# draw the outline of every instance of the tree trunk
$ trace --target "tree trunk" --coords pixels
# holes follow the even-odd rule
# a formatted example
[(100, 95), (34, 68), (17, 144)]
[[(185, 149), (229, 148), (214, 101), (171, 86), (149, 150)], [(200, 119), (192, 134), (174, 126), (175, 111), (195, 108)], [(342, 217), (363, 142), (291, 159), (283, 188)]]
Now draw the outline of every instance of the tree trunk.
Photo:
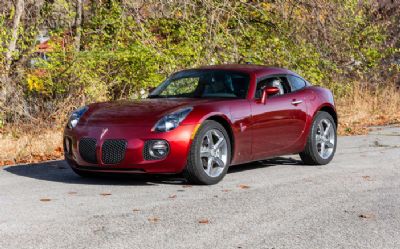
[(76, 51), (80, 51), (81, 41), (82, 21), (83, 11), (83, 0), (77, 0), (76, 5), (76, 9), (75, 28), (75, 49)]
[(16, 84), (14, 84), (10, 77), (11, 72), (11, 68), (13, 61), (13, 55), (17, 48), (18, 32), (20, 25), (21, 17), (24, 12), (24, 8), (25, 4), (24, 0), (16, 0), (14, 5), (15, 7), (15, 12), (12, 18), (11, 37), (5, 55), (5, 70), (2, 72), (0, 72), (0, 81), (1, 85), (0, 96), (0, 118), (5, 118), (7, 114), (12, 116), (19, 115), (23, 116), (22, 112), (21, 97), (22, 95), (20, 90)]
[(11, 38), (6, 54), (6, 71), (8, 72), (10, 68), (12, 61), (12, 56), (16, 49), (16, 45), (18, 37), (18, 31), (22, 14), (23, 14), (24, 8), (24, 0), (16, 0), (15, 9), (15, 13), (13, 17), (11, 34)]

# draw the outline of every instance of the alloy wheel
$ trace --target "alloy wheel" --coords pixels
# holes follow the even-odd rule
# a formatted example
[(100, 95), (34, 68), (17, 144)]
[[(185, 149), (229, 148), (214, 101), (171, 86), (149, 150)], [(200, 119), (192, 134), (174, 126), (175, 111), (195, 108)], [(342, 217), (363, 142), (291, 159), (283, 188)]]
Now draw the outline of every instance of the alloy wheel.
[(207, 131), (202, 140), (200, 151), (200, 156), (203, 168), (206, 174), (211, 177), (218, 177), (223, 171), (227, 164), (228, 153), (227, 142), (222, 132), (216, 129), (212, 129)]
[(317, 128), (316, 137), (316, 145), (318, 153), (319, 154), (321, 158), (325, 159), (329, 158), (332, 154), (334, 149), (336, 132), (335, 134), (335, 132), (334, 127), (329, 119), (322, 119), (319, 123)]

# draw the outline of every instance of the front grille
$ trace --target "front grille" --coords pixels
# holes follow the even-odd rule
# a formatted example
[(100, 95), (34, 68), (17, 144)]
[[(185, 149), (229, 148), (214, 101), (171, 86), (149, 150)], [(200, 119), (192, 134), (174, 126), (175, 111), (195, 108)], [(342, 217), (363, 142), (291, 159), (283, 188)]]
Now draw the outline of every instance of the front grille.
[(81, 138), (79, 142), (79, 153), (83, 160), (90, 163), (97, 163), (96, 150), (96, 139), (92, 138)]
[(115, 164), (119, 163), (124, 159), (126, 150), (127, 144), (126, 140), (120, 140), (108, 139), (110, 140), (105, 140), (102, 146), (102, 160), (104, 164)]

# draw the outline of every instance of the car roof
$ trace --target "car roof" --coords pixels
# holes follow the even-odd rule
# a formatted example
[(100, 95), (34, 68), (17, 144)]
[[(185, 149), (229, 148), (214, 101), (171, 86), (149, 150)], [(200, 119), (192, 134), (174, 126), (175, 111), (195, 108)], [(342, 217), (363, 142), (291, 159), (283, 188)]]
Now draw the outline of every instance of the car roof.
[(251, 64), (222, 64), (220, 65), (212, 65), (199, 67), (198, 69), (212, 69), (231, 70), (238, 71), (246, 73), (254, 73), (256, 76), (268, 74), (288, 74), (297, 75), (297, 74), (287, 69), (276, 67), (270, 67), (261, 65)]

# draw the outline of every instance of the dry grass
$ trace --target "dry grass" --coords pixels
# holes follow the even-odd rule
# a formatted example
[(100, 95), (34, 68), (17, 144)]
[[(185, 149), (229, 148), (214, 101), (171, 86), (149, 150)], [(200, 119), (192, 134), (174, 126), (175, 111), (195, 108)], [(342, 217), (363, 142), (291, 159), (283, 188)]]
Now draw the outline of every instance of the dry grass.
[[(400, 91), (394, 86), (389, 86), (375, 90), (359, 87), (357, 86), (346, 96), (336, 99), (336, 103), (339, 116), (339, 134), (344, 135), (350, 135), (363, 134), (367, 133), (369, 126), (393, 124), (400, 124)], [(13, 126), (0, 130), (0, 166), (9, 165), (19, 163), (34, 163), (42, 161), (60, 159), (63, 157), (62, 150), (62, 128), (38, 128), (34, 126), (17, 127)]]
[(59, 129), (40, 129), (33, 127), (14, 127), (12, 128), (3, 129), (0, 134), (0, 166), (9, 165), (17, 163), (36, 163), (42, 161), (59, 159), (63, 157), (62, 150), (62, 131)]
[(400, 124), (400, 91), (393, 85), (388, 85), (390, 86), (383, 87), (376, 90), (372, 90), (367, 88), (358, 86), (354, 87), (353, 91), (346, 96), (336, 100), (336, 104), (339, 117), (339, 125), (338, 130), (340, 135), (351, 135), (364, 134), (368, 132), (368, 127), (373, 126), (393, 124)]

